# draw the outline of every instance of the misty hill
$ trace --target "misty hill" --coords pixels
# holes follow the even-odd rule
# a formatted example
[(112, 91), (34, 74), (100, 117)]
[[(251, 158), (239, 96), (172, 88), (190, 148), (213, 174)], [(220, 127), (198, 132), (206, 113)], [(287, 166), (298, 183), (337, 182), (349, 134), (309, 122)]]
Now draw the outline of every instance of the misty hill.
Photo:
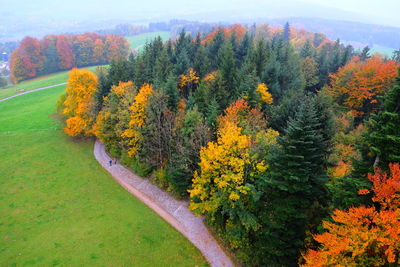
[(331, 20), (316, 18), (282, 18), (280, 19), (266, 20), (266, 22), (274, 26), (280, 25), (281, 26), (288, 22), (294, 27), (316, 32), (324, 33), (328, 38), (334, 40), (338, 38), (342, 40), (358, 42), (367, 45), (371, 47), (375, 45), (384, 46), (395, 49), (400, 49), (400, 28), (388, 26), (377, 25), (348, 21)]

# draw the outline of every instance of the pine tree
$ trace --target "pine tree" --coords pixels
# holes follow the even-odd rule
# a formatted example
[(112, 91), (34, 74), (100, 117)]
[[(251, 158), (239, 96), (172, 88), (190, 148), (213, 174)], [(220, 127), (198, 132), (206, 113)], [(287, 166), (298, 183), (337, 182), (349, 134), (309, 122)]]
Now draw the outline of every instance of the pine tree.
[(111, 89), (111, 85), (107, 70), (103, 67), (98, 67), (96, 72), (98, 80), (97, 89), (95, 96), (96, 105), (95, 108), (96, 113), (98, 113), (101, 109), (103, 105), (103, 101), (105, 96), (107, 96)]
[(220, 107), (218, 103), (215, 99), (211, 99), (208, 106), (207, 111), (206, 121), (207, 125), (208, 125), (214, 129), (216, 128), (216, 124), (217, 118), (220, 112)]
[(370, 134), (367, 139), (371, 146), (370, 148), (372, 153), (375, 158), (374, 163), (374, 167), (378, 167), (386, 171), (387, 171), (390, 163), (400, 162), (400, 69), (399, 67), (398, 74), (395, 80), (393, 87), (386, 92), (382, 112), (378, 114), (372, 114), (368, 126)]
[(284, 135), (277, 140), (281, 148), (272, 156), (270, 176), (267, 181), (266, 193), (264, 201), (268, 207), (264, 219), (265, 228), (262, 232), (260, 239), (265, 257), (266, 263), (274, 263), (278, 266), (297, 266), (297, 260), (299, 256), (299, 249), (302, 247), (306, 229), (311, 220), (309, 216), (313, 210), (312, 206), (318, 203), (317, 207), (326, 203), (326, 190), (324, 185), (326, 181), (325, 169), (327, 156), (326, 143), (321, 124), (323, 120), (317, 116), (317, 109), (313, 100), (303, 102), (296, 114), (289, 121)]
[(393, 52), (392, 60), (397, 61), (395, 62), (400, 63), (400, 49), (396, 50)]
[(189, 56), (187, 51), (186, 48), (183, 48), (179, 53), (176, 58), (176, 63), (174, 71), (175, 75), (178, 76), (184, 74), (189, 68), (191, 63), (190, 62)]
[(217, 55), (219, 55), (220, 50), (223, 46), (225, 42), (225, 36), (223, 31), (221, 29), (214, 37), (211, 44), (207, 46), (208, 50), (208, 57), (210, 58), (211, 68), (213, 70), (217, 69), (218, 65), (218, 59)]
[(165, 84), (165, 94), (167, 98), (167, 105), (170, 110), (175, 111), (177, 111), (176, 110), (178, 106), (180, 96), (179, 93), (177, 86), (177, 82), (176, 78), (172, 75), (170, 75), (167, 80)]
[(365, 61), (371, 57), (370, 54), (370, 49), (367, 45), (366, 47), (364, 47), (360, 54), (360, 59), (363, 61)]
[(275, 38), (272, 42), (270, 55), (261, 75), (261, 81), (268, 85), (268, 86), (275, 100), (278, 104), (284, 95), (288, 94), (288, 91), (297, 90), (303, 91), (305, 83), (301, 67), (300, 57), (298, 55), (290, 44), (285, 42), (280, 38)]
[(308, 38), (307, 40), (303, 46), (300, 51), (300, 55), (302, 58), (313, 57), (314, 57), (315, 53), (315, 50), (312, 45), (310, 40)]
[(166, 47), (163, 49), (160, 56), (156, 58), (156, 63), (154, 71), (155, 73), (155, 79), (158, 83), (162, 83), (165, 82), (172, 67), (171, 68), (170, 62), (168, 56)]
[(288, 22), (287, 21), (284, 27), (282, 37), (285, 42), (289, 42), (290, 40), (290, 26)]
[(234, 54), (233, 48), (231, 43), (227, 42), (223, 47), (220, 52), (219, 57), (219, 68), (220, 72), (225, 84), (226, 88), (229, 93), (232, 100), (236, 98), (237, 94), (234, 89), (235, 89), (235, 84), (237, 76), (236, 61)]
[(238, 47), (236, 54), (237, 61), (239, 65), (240, 66), (244, 61), (244, 60), (250, 51), (250, 50), (252, 46), (252, 39), (250, 36), (249, 32), (246, 32)]

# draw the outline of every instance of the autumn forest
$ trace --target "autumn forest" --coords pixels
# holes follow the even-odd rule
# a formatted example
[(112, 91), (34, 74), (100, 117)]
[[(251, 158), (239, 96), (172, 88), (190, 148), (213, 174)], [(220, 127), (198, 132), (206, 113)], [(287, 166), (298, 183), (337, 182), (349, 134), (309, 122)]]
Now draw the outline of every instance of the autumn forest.
[(109, 67), (98, 67), (96, 72), (77, 69), (70, 71), (66, 90), (57, 103), (58, 112), (65, 122), (64, 133), (76, 139), (97, 138), (104, 144), (108, 153), (142, 177), (149, 177), (150, 181), (178, 199), (189, 200), (189, 208), (195, 215), (204, 216), (206, 223), (242, 266), (397, 266), (400, 262), (400, 76), (398, 59), (370, 53), (368, 47), (360, 50), (327, 38), (322, 34), (294, 28), (287, 24), (282, 28), (263, 25), (244, 26), (237, 24), (194, 35), (184, 30), (176, 37), (165, 42), (158, 38), (148, 42), (139, 54), (128, 53), (124, 38), (103, 35), (49, 36), (40, 41), (26, 38), (12, 56), (12, 76), (16, 82), (39, 74), (79, 66), (110, 63)]

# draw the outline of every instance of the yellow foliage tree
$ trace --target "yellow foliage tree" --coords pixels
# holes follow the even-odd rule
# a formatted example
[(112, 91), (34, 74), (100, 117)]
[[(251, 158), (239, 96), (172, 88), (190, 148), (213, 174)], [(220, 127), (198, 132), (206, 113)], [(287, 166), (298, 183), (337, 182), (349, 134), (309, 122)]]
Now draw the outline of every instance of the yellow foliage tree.
[(121, 139), (121, 134), (126, 130), (125, 127), (128, 123), (127, 118), (129, 118), (128, 112), (129, 112), (128, 108), (133, 101), (136, 91), (132, 81), (121, 82), (116, 86), (113, 85), (108, 96), (104, 97), (103, 107), (97, 116), (95, 124), (93, 126), (93, 132), (100, 141), (107, 144), (114, 143), (119, 145), (123, 143)]
[(183, 92), (183, 94), (187, 96), (189, 93), (189, 92), (194, 90), (195, 86), (199, 83), (200, 79), (197, 75), (196, 71), (194, 69), (190, 68), (189, 68), (186, 74), (182, 74), (180, 77), (179, 84), (178, 84), (181, 89)]
[[(238, 125), (244, 123), (243, 121), (251, 119), (250, 117), (258, 113), (248, 110), (248, 106), (244, 100), (238, 100), (226, 109), (226, 115), (219, 118), (219, 128), (217, 133), (218, 137), (216, 142), (209, 142), (207, 147), (203, 147), (200, 152), (200, 171), (194, 173), (193, 185), (193, 189), (189, 191), (191, 199), (190, 208), (201, 214), (209, 212), (214, 212), (222, 205), (234, 208), (236, 203), (243, 195), (247, 195), (250, 189), (246, 184), (251, 181), (257, 174), (265, 171), (268, 167), (264, 160), (251, 150), (256, 145), (260, 145), (269, 146), (276, 143), (277, 132), (271, 129), (265, 130), (261, 130), (257, 133), (248, 135), (244, 133), (244, 129)], [(247, 116), (242, 112), (247, 110)]]
[(256, 90), (259, 94), (261, 102), (264, 103), (269, 104), (269, 105), (273, 103), (273, 98), (271, 94), (269, 92), (267, 87), (265, 83), (259, 83), (256, 89)]
[(149, 98), (153, 91), (152, 85), (146, 83), (143, 84), (138, 93), (135, 97), (133, 104), (130, 108), (131, 114), (131, 119), (129, 123), (129, 128), (122, 133), (121, 137), (129, 139), (129, 146), (128, 155), (132, 157), (136, 155), (139, 149), (138, 144), (140, 137), (138, 130), (144, 125), (146, 117), (145, 110), (149, 100)]
[(250, 157), (249, 153), (250, 147), (250, 139), (248, 136), (241, 134), (241, 128), (232, 122), (224, 124), (226, 126), (218, 131), (218, 138), (217, 142), (210, 142), (207, 147), (203, 147), (200, 152), (200, 156), (201, 160), (199, 164), (201, 171), (200, 173), (195, 173), (193, 181), (193, 189), (189, 190), (191, 198), (199, 198), (202, 202), (191, 202), (189, 207), (202, 213), (216, 210), (220, 204), (221, 199), (217, 196), (217, 192), (220, 192), (232, 201), (230, 205), (234, 205), (234, 201), (239, 199), (241, 194), (246, 194), (249, 189), (244, 184), (245, 167), (250, 164)]
[(71, 136), (83, 135), (88, 136), (92, 135), (92, 126), (94, 119), (92, 112), (95, 103), (94, 99), (94, 95), (97, 89), (97, 78), (95, 74), (87, 70), (81, 70), (75, 68), (69, 72), (69, 77), (66, 90), (66, 98), (63, 104), (64, 105), (63, 114), (67, 116), (65, 132)]

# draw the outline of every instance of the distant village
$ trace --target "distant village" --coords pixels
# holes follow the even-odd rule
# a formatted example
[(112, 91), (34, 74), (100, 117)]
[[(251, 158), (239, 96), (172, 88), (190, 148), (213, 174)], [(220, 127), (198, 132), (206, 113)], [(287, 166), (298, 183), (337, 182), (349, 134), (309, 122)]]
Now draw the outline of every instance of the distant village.
[(0, 62), (1, 60), (0, 70), (7, 69), (9, 70), (9, 63), (8, 65), (9, 58), (9, 54), (8, 56), (7, 52), (3, 52), (1, 55), (1, 58)]
[(9, 56), (7, 52), (3, 52), (2, 54), (1, 52), (0, 63), (0, 87), (4, 87), (7, 86), (9, 78), (8, 80), (8, 78), (10, 71), (9, 60)]

